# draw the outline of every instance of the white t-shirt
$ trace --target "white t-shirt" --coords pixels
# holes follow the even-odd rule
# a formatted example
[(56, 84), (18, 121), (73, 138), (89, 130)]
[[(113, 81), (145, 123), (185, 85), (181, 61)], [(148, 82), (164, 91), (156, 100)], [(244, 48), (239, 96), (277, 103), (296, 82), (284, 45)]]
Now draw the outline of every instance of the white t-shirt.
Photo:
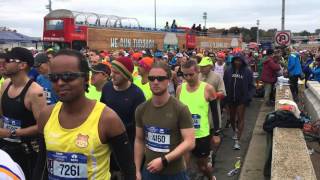
[(23, 172), (21, 168), (17, 163), (13, 161), (9, 155), (4, 151), (0, 149), (0, 179), (3, 180), (17, 180), (15, 179), (21, 180), (25, 180), (25, 177)]
[(214, 72), (218, 74), (219, 74), (220, 77), (223, 78), (224, 74), (225, 63), (224, 63), (221, 65), (219, 65), (216, 61), (214, 68)]

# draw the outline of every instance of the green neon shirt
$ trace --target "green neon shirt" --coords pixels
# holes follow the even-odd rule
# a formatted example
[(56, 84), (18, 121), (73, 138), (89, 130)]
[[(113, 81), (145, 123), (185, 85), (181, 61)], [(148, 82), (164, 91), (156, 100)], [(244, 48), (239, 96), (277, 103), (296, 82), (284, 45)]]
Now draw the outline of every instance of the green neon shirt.
[(188, 92), (187, 89), (187, 84), (185, 81), (181, 86), (181, 91), (179, 99), (183, 104), (187, 105), (192, 115), (192, 117), (194, 124), (195, 132), (195, 136), (196, 138), (200, 138), (208, 136), (210, 134), (210, 130), (208, 114), (209, 110), (209, 103), (205, 98), (205, 88), (207, 84), (204, 82), (200, 82), (200, 84), (197, 90), (193, 92)]

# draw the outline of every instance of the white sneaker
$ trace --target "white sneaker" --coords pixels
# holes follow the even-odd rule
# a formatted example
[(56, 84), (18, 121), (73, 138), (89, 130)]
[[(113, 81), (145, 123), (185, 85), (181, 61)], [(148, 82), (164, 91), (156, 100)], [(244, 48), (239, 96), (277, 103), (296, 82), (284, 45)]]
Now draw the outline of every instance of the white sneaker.
[(235, 142), (233, 146), (233, 150), (240, 150), (240, 144), (239, 140), (235, 140)]

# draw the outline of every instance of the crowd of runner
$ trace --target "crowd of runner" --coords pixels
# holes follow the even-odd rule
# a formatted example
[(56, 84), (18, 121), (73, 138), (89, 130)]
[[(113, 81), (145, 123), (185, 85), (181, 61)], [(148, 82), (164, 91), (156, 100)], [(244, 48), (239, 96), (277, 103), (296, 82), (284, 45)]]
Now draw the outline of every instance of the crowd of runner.
[(274, 87), (278, 76), (289, 77), (291, 92), (297, 97), (299, 79), (320, 81), (320, 61), (319, 50), (298, 50), (293, 48), (288, 51), (271, 49), (263, 50), (243, 50), (239, 48), (207, 51), (172, 50), (167, 52), (146, 50), (141, 51), (127, 50), (119, 50), (111, 52), (93, 50), (88, 48), (78, 51), (65, 49), (56, 52), (52, 49), (36, 53), (20, 47), (16, 47), (7, 52), (0, 53), (1, 97), (0, 110), (2, 118), (0, 132), (0, 179), (26, 179), (30, 180), (45, 179), (138, 179), (154, 180), (161, 179), (189, 179), (188, 169), (194, 157), (199, 171), (210, 180), (214, 179), (214, 158), (221, 141), (220, 132), (231, 125), (234, 135), (233, 150), (240, 150), (245, 123), (245, 112), (254, 96), (264, 96), (266, 105), (274, 105)]

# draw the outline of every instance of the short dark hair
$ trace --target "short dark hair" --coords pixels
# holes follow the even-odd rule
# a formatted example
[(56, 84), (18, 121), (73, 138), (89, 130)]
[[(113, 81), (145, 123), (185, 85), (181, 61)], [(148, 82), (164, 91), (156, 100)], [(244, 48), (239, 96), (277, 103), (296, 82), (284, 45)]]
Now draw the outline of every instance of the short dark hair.
[(166, 63), (159, 61), (157, 61), (153, 63), (151, 69), (155, 68), (159, 68), (164, 70), (167, 74), (167, 76), (170, 80), (172, 76), (172, 73), (170, 68)]
[(182, 68), (187, 69), (193, 67), (198, 68), (198, 66), (197, 62), (193, 60), (190, 60), (188, 61), (182, 65)]
[[(63, 49), (56, 53), (57, 54), (53, 57), (56, 57), (60, 55), (65, 55), (75, 57), (79, 62), (79, 68), (80, 72), (82, 72), (86, 74), (85, 79), (87, 82), (89, 79), (89, 74), (90, 70), (88, 62), (84, 55), (79, 52), (79, 51), (68, 49)], [(89, 92), (89, 84), (86, 84), (85, 92)]]

